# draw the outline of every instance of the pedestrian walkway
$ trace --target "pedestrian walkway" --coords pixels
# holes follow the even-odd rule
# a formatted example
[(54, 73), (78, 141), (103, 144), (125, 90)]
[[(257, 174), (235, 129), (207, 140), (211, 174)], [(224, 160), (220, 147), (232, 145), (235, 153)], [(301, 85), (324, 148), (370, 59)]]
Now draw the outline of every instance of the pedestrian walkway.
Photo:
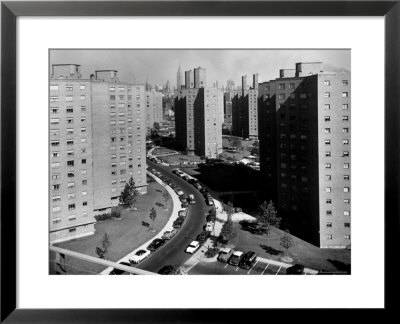
[[(138, 250), (146, 250), (147, 246), (156, 238), (161, 238), (165, 231), (171, 231), (173, 228), (173, 223), (178, 217), (178, 213), (181, 209), (181, 203), (179, 197), (171, 187), (167, 185), (160, 179), (148, 171), (147, 170), (147, 174), (152, 177), (155, 181), (163, 186), (168, 192), (172, 198), (173, 208), (170, 218), (162, 230), (156, 234), (153, 238), (136, 249), (117, 261), (117, 263), (122, 262), (129, 262), (129, 259), (133, 257)], [(105, 275), (109, 273), (113, 268), (109, 267), (100, 273)]]

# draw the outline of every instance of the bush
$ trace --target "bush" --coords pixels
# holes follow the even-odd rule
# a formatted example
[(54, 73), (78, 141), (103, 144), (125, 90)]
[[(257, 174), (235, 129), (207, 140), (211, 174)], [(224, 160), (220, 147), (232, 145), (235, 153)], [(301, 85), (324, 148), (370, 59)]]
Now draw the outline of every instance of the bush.
[(102, 214), (94, 216), (95, 220), (101, 222), (107, 221), (113, 218), (112, 214), (108, 213), (103, 213), (105, 214)]
[(213, 257), (219, 253), (219, 248), (215, 247), (211, 247), (213, 248), (209, 248), (205, 253), (205, 256), (209, 258)]

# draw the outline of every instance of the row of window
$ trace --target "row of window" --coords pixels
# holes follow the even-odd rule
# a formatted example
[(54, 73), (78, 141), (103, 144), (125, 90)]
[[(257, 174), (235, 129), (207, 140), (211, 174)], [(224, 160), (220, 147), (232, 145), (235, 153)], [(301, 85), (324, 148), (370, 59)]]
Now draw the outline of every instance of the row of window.
[[(325, 128), (324, 131), (325, 134), (331, 133), (331, 128)], [(342, 128), (343, 133), (349, 133), (349, 128), (345, 127), (347, 128)]]
[[(327, 236), (326, 234), (326, 239), (328, 240), (332, 240), (333, 239), (333, 235), (332, 234), (328, 234)], [(346, 235), (343, 237), (347, 240), (350, 240), (350, 235)]]
[[(59, 85), (50, 85), (50, 91), (58, 91), (59, 89)], [(72, 85), (67, 84), (66, 86), (65, 84), (65, 90), (68, 91), (73, 91), (74, 86)], [(81, 85), (83, 84), (79, 85), (79, 90), (84, 90), (86, 89), (86, 85)]]
[[(53, 218), (52, 221), (52, 225), (59, 224), (62, 222), (61, 218)], [(69, 221), (73, 221), (76, 220), (76, 215), (69, 215), (68, 218)], [(83, 212), (82, 215), (82, 217), (87, 217), (88, 213), (87, 212)], [(75, 232), (76, 230), (76, 228), (71, 228), (73, 229), (69, 229), (69, 232)], [(58, 232), (54, 232), (53, 234), (58, 235), (62, 231), (56, 231)], [(89, 225), (84, 225), (85, 228), (89, 227), (87, 226)]]
[[(65, 96), (65, 100), (66, 102), (70, 102), (74, 101), (75, 96), (70, 95), (66, 95), (68, 96)], [(60, 97), (58, 96), (50, 96), (50, 102), (58, 102), (60, 101)], [(86, 95), (79, 95), (79, 99), (81, 100), (85, 100), (86, 99)]]
[[(53, 191), (57, 191), (61, 190), (61, 184), (54, 184), (52, 185), (52, 189)], [(67, 188), (71, 189), (74, 188), (75, 188), (75, 182), (70, 182), (68, 183), (67, 184)], [(87, 180), (85, 179), (83, 180), (81, 181), (83, 182), (81, 182), (83, 186), (87, 185)]]
[[(52, 212), (55, 213), (57, 213), (61, 212), (62, 208), (60, 206), (56, 206), (52, 208)], [(76, 204), (74, 203), (70, 203), (72, 204), (68, 204), (68, 211), (71, 211), (76, 209)], [(88, 203), (87, 201), (83, 201), (82, 204), (83, 207), (85, 207), (89, 204)]]
[[(60, 123), (60, 119), (58, 118), (51, 118), (50, 120), (50, 124), (53, 125), (59, 125)], [(66, 118), (66, 123), (69, 124), (73, 124), (74, 122), (74, 118), (70, 117)], [(82, 122), (86, 122), (86, 117), (81, 117), (80, 120)]]
[[(60, 174), (58, 173), (53, 173), (52, 176), (52, 180), (55, 180), (60, 179)], [(69, 176), (67, 177), (74, 177), (75, 173), (75, 172), (68, 171), (67, 175)], [(81, 170), (81, 175), (85, 175), (87, 174), (87, 170), (86, 169), (82, 169), (84, 170)]]
[[(327, 222), (326, 224), (326, 228), (331, 228), (333, 227), (333, 223), (331, 222)], [(350, 223), (346, 222), (344, 224), (345, 229), (346, 228), (350, 228)]]
[[(332, 210), (327, 210), (326, 212), (326, 216), (331, 216), (333, 215)], [(350, 216), (350, 212), (349, 210), (345, 210), (344, 212), (343, 210), (343, 215), (346, 216)]]
[[(325, 169), (330, 169), (332, 168), (332, 164), (330, 163), (325, 163)], [(344, 163), (343, 166), (344, 169), (349, 169), (350, 165), (349, 163)]]
[[(62, 162), (52, 162), (51, 165), (52, 168), (56, 168), (60, 167), (61, 163)], [(71, 166), (69, 167), (75, 166), (75, 161), (73, 160), (68, 160), (67, 162), (67, 166)], [(86, 164), (87, 162), (87, 160), (85, 159), (81, 159), (81, 164)]]
[[(325, 190), (325, 192), (330, 193), (332, 192), (332, 188), (330, 187), (326, 187)], [(350, 192), (350, 187), (344, 187), (343, 190), (343, 192)]]
[[(344, 200), (343, 198), (343, 203), (348, 204), (350, 204), (350, 200), (349, 198), (345, 198)], [(329, 199), (326, 199), (325, 203), (330, 204), (332, 204), (332, 199), (328, 198)], [(326, 212), (327, 216), (329, 211), (330, 215), (332, 215), (332, 211), (330, 210), (329, 210)], [(350, 214), (350, 213), (349, 211), (347, 215), (345, 214), (347, 216), (351, 215)]]
[[(52, 202), (57, 202), (61, 201), (61, 195), (56, 195), (52, 197)], [(68, 195), (68, 199), (75, 199), (76, 195), (75, 193), (69, 193)], [(82, 196), (87, 196), (87, 191), (82, 191)]]
[[(54, 114), (58, 114), (60, 110), (60, 108), (55, 106), (54, 106), (49, 109), (51, 109), (51, 113)], [(73, 113), (74, 111), (74, 107), (72, 106), (67, 106), (66, 108), (66, 112), (69, 113)], [(80, 106), (80, 110), (81, 112), (85, 112), (86, 110), (86, 106)]]
[[(60, 145), (60, 141), (58, 140), (55, 140), (51, 141), (51, 146), (54, 147), (58, 147)], [(66, 143), (68, 146), (76, 144), (75, 143), (75, 141), (73, 140), (67, 140)], [(82, 143), (86, 143), (87, 139), (85, 138), (81, 138), (80, 141)], [(55, 151), (54, 153), (56, 153)]]

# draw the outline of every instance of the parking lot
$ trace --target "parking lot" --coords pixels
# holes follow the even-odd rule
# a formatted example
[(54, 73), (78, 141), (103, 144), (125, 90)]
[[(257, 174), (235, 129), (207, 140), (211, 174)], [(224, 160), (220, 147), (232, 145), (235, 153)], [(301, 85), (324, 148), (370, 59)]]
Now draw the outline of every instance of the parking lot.
[(230, 275), (286, 275), (286, 269), (275, 264), (271, 264), (263, 260), (257, 260), (253, 267), (249, 269), (243, 269), (237, 266), (233, 266), (229, 264), (217, 261), (213, 262), (199, 262), (192, 267), (188, 272), (189, 275), (207, 274)]

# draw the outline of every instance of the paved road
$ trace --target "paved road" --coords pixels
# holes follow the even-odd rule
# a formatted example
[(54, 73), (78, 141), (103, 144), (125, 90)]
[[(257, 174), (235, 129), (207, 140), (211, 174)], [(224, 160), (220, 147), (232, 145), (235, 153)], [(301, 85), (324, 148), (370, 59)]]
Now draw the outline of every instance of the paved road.
[(136, 267), (148, 271), (156, 272), (166, 265), (172, 265), (179, 266), (188, 260), (192, 255), (184, 252), (187, 246), (191, 241), (195, 240), (196, 236), (202, 231), (206, 222), (205, 215), (210, 208), (206, 204), (203, 197), (200, 192), (196, 190), (193, 186), (171, 172), (173, 168), (156, 164), (147, 160), (148, 167), (153, 168), (172, 180), (186, 195), (192, 194), (195, 196), (196, 204), (189, 206), (189, 214), (186, 220), (176, 236), (164, 246), (155, 252), (153, 252), (151, 256)]

